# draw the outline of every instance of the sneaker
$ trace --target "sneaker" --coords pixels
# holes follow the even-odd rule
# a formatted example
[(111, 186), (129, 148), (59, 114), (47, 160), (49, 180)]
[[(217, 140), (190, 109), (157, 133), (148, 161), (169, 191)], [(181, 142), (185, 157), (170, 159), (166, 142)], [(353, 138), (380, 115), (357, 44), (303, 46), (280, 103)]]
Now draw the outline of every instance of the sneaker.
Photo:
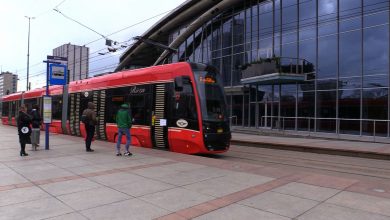
[(121, 153), (117, 153), (116, 156), (122, 156), (122, 154)]
[(132, 154), (133, 153), (127, 152), (123, 154), (126, 156), (132, 156)]

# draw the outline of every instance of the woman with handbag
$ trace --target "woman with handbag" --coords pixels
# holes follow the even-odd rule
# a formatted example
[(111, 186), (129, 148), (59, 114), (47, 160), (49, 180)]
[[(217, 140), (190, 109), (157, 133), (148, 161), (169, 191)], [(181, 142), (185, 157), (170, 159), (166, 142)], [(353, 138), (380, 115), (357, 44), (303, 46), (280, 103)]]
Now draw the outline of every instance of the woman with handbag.
[(19, 109), (19, 114), (17, 119), (17, 123), (19, 138), (20, 145), (21, 149), (20, 150), (20, 156), (28, 156), (28, 155), (25, 151), (25, 145), (31, 143), (30, 134), (31, 136), (31, 123), (32, 121), (30, 116), (26, 113), (27, 111), (26, 107), (25, 105), (21, 105)]

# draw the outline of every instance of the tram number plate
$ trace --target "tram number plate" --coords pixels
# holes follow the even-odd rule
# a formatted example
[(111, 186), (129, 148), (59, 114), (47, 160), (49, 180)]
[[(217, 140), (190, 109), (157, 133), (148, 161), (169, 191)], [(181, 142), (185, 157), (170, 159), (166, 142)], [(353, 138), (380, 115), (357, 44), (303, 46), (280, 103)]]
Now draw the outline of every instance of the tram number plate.
[(223, 131), (222, 127), (221, 129), (220, 127), (218, 130), (217, 128), (217, 133), (222, 133)]

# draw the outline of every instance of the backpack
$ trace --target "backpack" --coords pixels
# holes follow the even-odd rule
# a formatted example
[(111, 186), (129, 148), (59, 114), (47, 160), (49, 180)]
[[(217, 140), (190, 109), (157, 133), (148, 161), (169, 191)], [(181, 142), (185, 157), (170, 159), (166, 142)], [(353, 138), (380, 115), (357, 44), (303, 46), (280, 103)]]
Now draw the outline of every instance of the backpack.
[(82, 115), (81, 118), (81, 120), (84, 124), (89, 125), (90, 120), (88, 116), (87, 118), (87, 115)]

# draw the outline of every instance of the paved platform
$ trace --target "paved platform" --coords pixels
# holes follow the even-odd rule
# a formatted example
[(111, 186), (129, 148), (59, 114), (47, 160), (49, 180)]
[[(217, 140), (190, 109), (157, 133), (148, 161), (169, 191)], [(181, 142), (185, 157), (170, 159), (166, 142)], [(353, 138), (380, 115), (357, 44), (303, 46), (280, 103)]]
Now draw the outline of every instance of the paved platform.
[(227, 161), (216, 159), (141, 148), (132, 148), (133, 157), (115, 157), (113, 142), (93, 141), (94, 153), (85, 152), (82, 138), (63, 135), (51, 135), (51, 150), (28, 151), (29, 157), (20, 157), (16, 128), (0, 125), (0, 219), (156, 219), (160, 220), (181, 219), (246, 219), (285, 220), (289, 219), (310, 220), (342, 220), (346, 219), (363, 220), (390, 220), (390, 185), (387, 180), (373, 182), (304, 172), (288, 172), (278, 168)]

